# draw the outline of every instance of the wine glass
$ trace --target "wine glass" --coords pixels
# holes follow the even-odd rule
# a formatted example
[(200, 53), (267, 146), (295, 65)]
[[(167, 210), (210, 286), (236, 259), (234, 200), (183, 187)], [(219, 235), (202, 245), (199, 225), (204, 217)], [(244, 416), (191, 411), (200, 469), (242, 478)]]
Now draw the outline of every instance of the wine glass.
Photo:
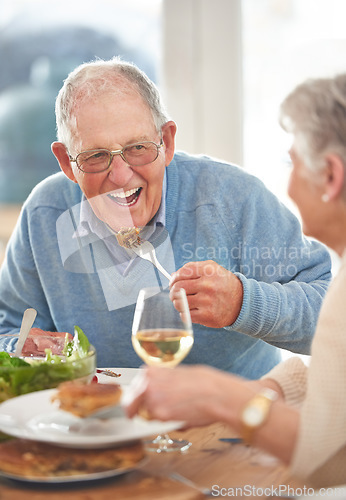
[[(188, 354), (193, 344), (193, 333), (191, 319), (185, 289), (180, 289), (176, 294), (180, 312), (176, 309), (170, 297), (169, 289), (163, 290), (158, 287), (142, 288), (138, 296), (134, 316), (132, 331), (132, 341), (134, 349), (139, 356), (147, 365), (156, 366), (173, 367), (180, 363)], [(159, 452), (178, 451), (186, 451), (192, 443), (186, 440), (173, 440), (167, 434), (158, 436), (152, 441), (146, 443), (147, 450)]]

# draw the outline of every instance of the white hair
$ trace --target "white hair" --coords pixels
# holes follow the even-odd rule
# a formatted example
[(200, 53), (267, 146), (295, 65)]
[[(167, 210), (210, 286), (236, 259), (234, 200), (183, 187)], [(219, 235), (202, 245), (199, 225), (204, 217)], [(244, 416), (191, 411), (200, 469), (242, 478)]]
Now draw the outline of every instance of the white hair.
[(78, 135), (76, 119), (76, 110), (81, 99), (95, 97), (101, 93), (112, 93), (116, 95), (123, 95), (131, 91), (137, 91), (151, 111), (156, 129), (159, 133), (162, 127), (169, 119), (162, 103), (158, 89), (145, 73), (132, 63), (122, 61), (118, 56), (106, 61), (100, 59), (82, 64), (72, 71), (66, 79), (57, 97), (55, 107), (57, 131), (57, 137), (70, 151)]
[(326, 166), (325, 158), (328, 153), (337, 154), (346, 166), (346, 74), (341, 74), (331, 78), (310, 79), (296, 87), (284, 100), (281, 105), (279, 118), (281, 127), (294, 136), (294, 147), (297, 154), (303, 161), (308, 170), (315, 173), (321, 172)]

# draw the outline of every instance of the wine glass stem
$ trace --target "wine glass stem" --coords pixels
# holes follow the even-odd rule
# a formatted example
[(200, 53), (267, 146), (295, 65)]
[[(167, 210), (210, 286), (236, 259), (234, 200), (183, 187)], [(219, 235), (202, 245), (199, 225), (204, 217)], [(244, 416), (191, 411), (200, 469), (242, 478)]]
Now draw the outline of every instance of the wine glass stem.
[(166, 450), (168, 446), (173, 444), (173, 442), (167, 433), (163, 435), (158, 435), (153, 441), (153, 443), (157, 444), (160, 450)]
[(156, 437), (153, 441), (146, 442), (146, 451), (154, 451), (158, 453), (165, 452), (178, 451), (183, 452), (187, 451), (191, 444), (188, 440), (175, 440), (177, 441), (171, 439), (168, 434), (163, 434), (165, 435), (160, 435)]

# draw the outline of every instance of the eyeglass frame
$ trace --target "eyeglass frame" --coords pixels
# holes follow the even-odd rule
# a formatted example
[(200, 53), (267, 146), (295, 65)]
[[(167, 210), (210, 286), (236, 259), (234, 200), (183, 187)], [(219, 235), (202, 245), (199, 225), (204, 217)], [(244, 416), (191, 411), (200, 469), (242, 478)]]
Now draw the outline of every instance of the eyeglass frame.
[[(126, 159), (123, 153), (126, 148), (132, 147), (138, 144), (138, 145), (148, 143), (154, 144), (157, 149), (157, 156), (150, 162), (143, 165), (136, 166), (141, 167), (147, 164), (154, 162), (158, 158), (159, 154), (159, 150), (164, 144), (162, 136), (159, 145), (153, 141), (146, 141), (138, 142), (126, 145), (121, 149), (112, 151), (105, 148), (101, 148), (83, 151), (77, 154), (76, 158), (74, 158), (69, 154), (68, 154), (70, 162), (75, 162), (78, 168), (81, 172), (89, 174), (89, 173), (94, 174), (104, 172), (109, 169), (113, 160), (114, 156), (120, 155), (124, 162), (130, 166), (135, 166), (130, 164)], [(107, 151), (110, 153), (110, 157), (109, 162), (107, 167), (101, 170), (95, 171), (85, 171), (78, 165), (77, 160), (80, 155), (84, 153), (92, 152), (96, 152), (99, 151)]]

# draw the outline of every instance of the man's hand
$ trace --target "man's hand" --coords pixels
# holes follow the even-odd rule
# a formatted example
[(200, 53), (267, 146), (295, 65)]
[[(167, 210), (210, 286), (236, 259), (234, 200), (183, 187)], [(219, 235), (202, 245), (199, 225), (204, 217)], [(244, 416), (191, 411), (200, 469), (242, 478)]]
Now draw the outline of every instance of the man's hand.
[(185, 289), (189, 305), (192, 322), (215, 328), (220, 328), (231, 325), (236, 321), (241, 309), (243, 298), (243, 289), (241, 281), (231, 272), (227, 270), (213, 261), (205, 261), (201, 262), (191, 262), (186, 264), (172, 275), (172, 279), (170, 283), (171, 297), (177, 309), (179, 310), (179, 300), (176, 292), (181, 288)]

